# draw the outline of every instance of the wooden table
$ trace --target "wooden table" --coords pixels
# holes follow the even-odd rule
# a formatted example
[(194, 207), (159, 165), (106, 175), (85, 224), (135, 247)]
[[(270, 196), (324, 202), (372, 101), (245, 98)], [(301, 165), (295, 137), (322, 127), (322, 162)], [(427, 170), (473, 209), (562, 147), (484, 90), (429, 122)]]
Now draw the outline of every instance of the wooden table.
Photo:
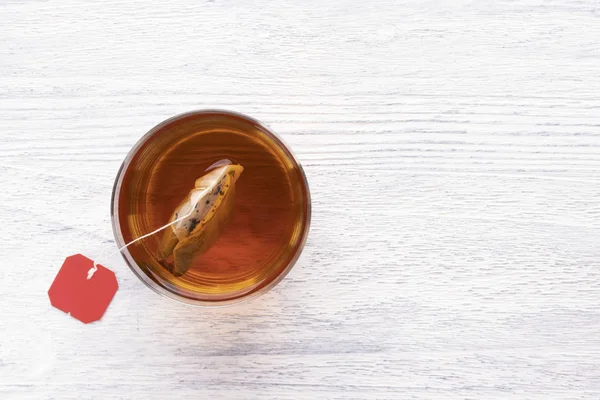
[[(200, 399), (359, 399), (458, 398), (598, 399), (600, 395), (600, 6), (598, 0), (444, 1), (258, 0), (85, 2), (7, 0), (0, 5), (0, 139), (2, 266), (0, 270), (0, 399)], [(230, 309), (197, 309), (160, 297), (144, 286), (117, 255), (99, 261), (116, 272), (120, 288), (101, 322), (85, 325), (50, 306), (47, 291), (65, 257), (78, 252), (94, 258), (114, 246), (109, 208), (113, 179), (128, 150), (146, 131), (164, 119), (183, 111), (217, 107), (247, 113), (272, 126), (292, 147), (305, 167), (314, 200), (311, 233), (301, 260), (286, 279), (266, 296)]]

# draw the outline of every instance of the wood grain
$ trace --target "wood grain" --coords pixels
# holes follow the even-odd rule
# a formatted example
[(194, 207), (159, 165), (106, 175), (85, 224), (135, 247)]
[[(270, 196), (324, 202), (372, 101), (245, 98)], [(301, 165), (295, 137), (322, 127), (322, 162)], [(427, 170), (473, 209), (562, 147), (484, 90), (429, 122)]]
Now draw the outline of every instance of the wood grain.
[[(596, 399), (600, 397), (600, 8), (598, 0), (452, 1), (292, 1), (270, 0), (82, 2), (68, 1), (4, 1), (0, 6), (0, 161), (3, 189), (0, 193), (0, 234), (4, 259), (0, 274), (0, 396), (4, 399), (130, 398), (295, 399), (469, 398)], [(248, 113), (273, 127), (292, 147), (305, 167), (313, 197), (313, 224), (305, 252), (291, 274), (269, 294), (247, 304), (218, 310), (189, 308), (157, 296), (136, 279), (119, 257), (101, 255), (114, 247), (109, 212), (112, 181), (129, 148), (151, 127), (176, 113), (210, 106)], [(51, 307), (46, 292), (65, 256), (82, 252), (115, 270), (121, 286), (104, 319), (86, 326)]]

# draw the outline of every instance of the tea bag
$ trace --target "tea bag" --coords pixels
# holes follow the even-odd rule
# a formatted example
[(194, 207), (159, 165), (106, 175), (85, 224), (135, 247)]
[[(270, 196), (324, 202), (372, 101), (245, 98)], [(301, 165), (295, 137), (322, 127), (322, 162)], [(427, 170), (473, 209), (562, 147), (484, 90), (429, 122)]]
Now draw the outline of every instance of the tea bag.
[[(230, 164), (217, 167), (196, 180), (194, 187), (186, 198), (175, 210), (169, 222), (173, 224), (166, 229), (159, 246), (158, 255), (162, 264), (176, 276), (181, 276), (188, 271), (194, 258), (207, 251), (218, 239), (232, 216), (235, 200), (235, 184), (243, 170), (243, 166)], [(172, 263), (168, 261), (172, 257)]]

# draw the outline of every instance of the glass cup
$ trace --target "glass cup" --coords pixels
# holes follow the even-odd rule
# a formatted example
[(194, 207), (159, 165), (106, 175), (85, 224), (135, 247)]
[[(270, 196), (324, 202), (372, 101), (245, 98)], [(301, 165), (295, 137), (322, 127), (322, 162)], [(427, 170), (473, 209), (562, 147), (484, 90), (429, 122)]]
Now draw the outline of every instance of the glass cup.
[[(119, 248), (163, 226), (176, 218), (175, 212), (188, 196), (196, 181), (222, 165), (242, 166), (243, 172), (220, 193), (226, 199), (214, 206), (207, 199), (206, 208), (223, 218), (214, 217), (202, 228), (214, 243), (194, 254), (188, 270), (182, 274), (172, 272), (173, 261), (161, 254), (160, 247), (173, 225), (134, 243), (122, 250), (123, 257), (133, 272), (148, 286), (158, 293), (188, 304), (209, 306), (230, 304), (250, 299), (266, 292), (282, 280), (295, 264), (302, 250), (308, 234), (311, 215), (311, 202), (308, 184), (303, 169), (287, 145), (272, 131), (256, 120), (238, 113), (218, 110), (200, 110), (175, 116), (154, 127), (135, 144), (123, 162), (114, 184), (111, 208), (113, 231)], [(180, 237), (178, 243), (183, 243), (188, 238)]]

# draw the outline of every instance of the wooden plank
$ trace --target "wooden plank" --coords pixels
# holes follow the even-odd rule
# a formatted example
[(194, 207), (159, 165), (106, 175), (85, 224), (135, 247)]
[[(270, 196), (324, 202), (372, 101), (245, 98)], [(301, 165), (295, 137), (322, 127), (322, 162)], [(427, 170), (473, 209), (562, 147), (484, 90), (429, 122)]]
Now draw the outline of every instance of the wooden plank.
[[(92, 3), (66, 0), (60, 2), (4, 1), (0, 6), (0, 168), (4, 190), (0, 191), (0, 234), (5, 262), (0, 271), (0, 395), (4, 398), (195, 398), (234, 399), (527, 398), (600, 398), (600, 245), (600, 3), (596, 1), (381, 1), (377, 2), (327, 1), (234, 0), (172, 3), (143, 0)], [(114, 247), (109, 211), (112, 183), (123, 158), (139, 137), (160, 121), (186, 110), (217, 107), (246, 113), (268, 124), (290, 144), (305, 167), (314, 201), (310, 239), (300, 260), (288, 277), (267, 295), (246, 304), (218, 310), (189, 308), (154, 295), (129, 270), (118, 255), (104, 255)], [(82, 252), (115, 270), (121, 287), (103, 320), (87, 327), (50, 307), (46, 292), (65, 256)]]

